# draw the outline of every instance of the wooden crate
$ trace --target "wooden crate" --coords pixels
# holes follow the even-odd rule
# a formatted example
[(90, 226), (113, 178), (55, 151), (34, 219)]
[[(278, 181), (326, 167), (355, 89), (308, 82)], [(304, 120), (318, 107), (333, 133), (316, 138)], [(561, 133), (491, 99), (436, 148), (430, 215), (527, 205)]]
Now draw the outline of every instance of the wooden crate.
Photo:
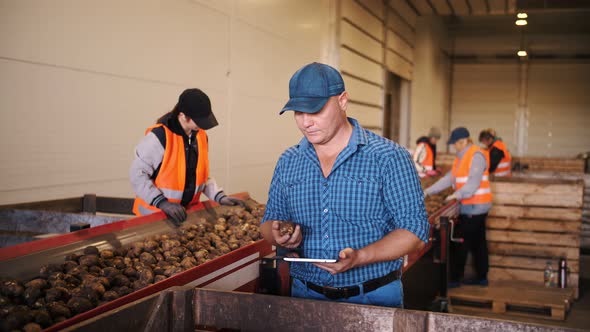
[(488, 276), (490, 282), (515, 280), (525, 282), (532, 286), (543, 284), (545, 263), (550, 260), (557, 276), (559, 258), (563, 257), (567, 259), (569, 269), (568, 286), (577, 298), (579, 279), (579, 254), (581, 241), (580, 236), (582, 228), (582, 210), (584, 190), (583, 181), (558, 179), (532, 179), (518, 177), (507, 179), (499, 179), (492, 182), (493, 204), (487, 222), (487, 237), (490, 256), (490, 268)]
[(585, 160), (576, 158), (559, 158), (537, 157), (513, 157), (513, 165), (518, 162), (522, 166), (528, 167), (528, 171), (550, 171), (572, 173), (584, 173), (585, 167)]
[(518, 281), (511, 281), (507, 282), (496, 282), (488, 287), (472, 286), (464, 286), (449, 290), (449, 296), (452, 310), (456, 308), (512, 315), (559, 320), (565, 320), (566, 313), (570, 308), (574, 295), (572, 289), (547, 288), (540, 286), (534, 286)]

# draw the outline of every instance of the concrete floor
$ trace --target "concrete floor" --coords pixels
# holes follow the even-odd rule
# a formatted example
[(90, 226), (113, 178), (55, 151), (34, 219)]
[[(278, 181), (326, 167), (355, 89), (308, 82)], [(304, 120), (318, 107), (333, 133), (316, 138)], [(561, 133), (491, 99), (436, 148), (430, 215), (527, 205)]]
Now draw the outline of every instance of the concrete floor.
[(567, 315), (565, 321), (559, 321), (537, 318), (531, 318), (498, 314), (477, 312), (459, 309), (454, 310), (453, 313), (476, 316), (500, 319), (532, 323), (555, 326), (573, 328), (583, 330), (590, 331), (590, 255), (582, 255), (580, 258), (580, 297), (572, 306), (570, 311)]

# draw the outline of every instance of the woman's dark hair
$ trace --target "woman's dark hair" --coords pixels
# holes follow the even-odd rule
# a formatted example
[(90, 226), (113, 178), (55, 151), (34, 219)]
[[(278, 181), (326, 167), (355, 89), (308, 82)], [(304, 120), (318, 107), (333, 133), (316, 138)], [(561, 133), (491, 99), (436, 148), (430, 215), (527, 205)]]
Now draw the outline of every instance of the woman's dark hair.
[(493, 139), (496, 137), (489, 132), (490, 131), (484, 130), (480, 132), (479, 136), (479, 140), (480, 142), (485, 139)]
[(159, 118), (157, 119), (156, 123), (160, 123), (161, 122), (171, 114), (174, 116), (178, 116), (179, 112), (180, 113), (179, 109), (179, 105), (177, 103), (174, 108), (169, 112), (165, 114)]

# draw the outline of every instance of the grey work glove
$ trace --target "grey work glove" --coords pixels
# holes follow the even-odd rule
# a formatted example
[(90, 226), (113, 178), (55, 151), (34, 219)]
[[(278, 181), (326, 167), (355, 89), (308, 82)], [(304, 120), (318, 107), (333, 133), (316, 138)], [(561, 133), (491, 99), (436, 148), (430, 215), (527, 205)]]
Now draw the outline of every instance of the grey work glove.
[(219, 204), (223, 205), (234, 206), (238, 205), (245, 208), (245, 206), (246, 206), (244, 201), (240, 199), (227, 196), (223, 196), (220, 200), (219, 198)]
[(157, 207), (165, 212), (165, 213), (174, 223), (178, 225), (185, 221), (187, 216), (185, 208), (180, 204), (174, 203), (164, 200)]

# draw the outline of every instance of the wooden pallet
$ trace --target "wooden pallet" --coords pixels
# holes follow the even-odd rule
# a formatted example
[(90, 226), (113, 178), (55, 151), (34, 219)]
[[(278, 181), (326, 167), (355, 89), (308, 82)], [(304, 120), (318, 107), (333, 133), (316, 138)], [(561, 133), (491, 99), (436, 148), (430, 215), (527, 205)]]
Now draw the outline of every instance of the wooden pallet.
[(492, 284), (488, 287), (474, 286), (464, 286), (448, 290), (451, 305), (451, 309), (466, 309), (469, 311), (490, 312), (494, 313), (557, 320), (565, 320), (566, 314), (569, 310), (574, 297), (573, 289), (548, 288), (541, 286), (532, 286), (523, 282), (499, 282)]

